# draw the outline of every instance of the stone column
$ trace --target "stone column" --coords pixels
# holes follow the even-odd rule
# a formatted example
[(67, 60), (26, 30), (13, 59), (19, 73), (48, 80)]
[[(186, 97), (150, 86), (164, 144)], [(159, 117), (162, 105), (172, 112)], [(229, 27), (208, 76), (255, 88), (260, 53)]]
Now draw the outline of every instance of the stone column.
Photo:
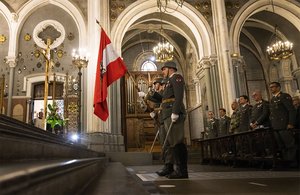
[(299, 90), (300, 86), (300, 67), (298, 68), (294, 70), (293, 69), (292, 75), (296, 78), (297, 82), (298, 86), (297, 84)]
[(219, 75), (218, 68), (218, 64), (217, 57), (215, 56), (210, 56), (209, 60), (210, 68), (211, 82), (212, 90), (212, 94), (213, 100), (212, 98), (213, 104), (213, 110), (216, 115), (218, 115), (218, 110), (220, 107), (224, 107), (222, 105), (222, 102), (220, 90), (220, 79), (218, 75)]
[(193, 81), (192, 80), (194, 87), (195, 85), (196, 99), (196, 104), (197, 106), (201, 104), (202, 103), (201, 100), (201, 92), (200, 83), (200, 79), (198, 78), (194, 78)]
[(8, 64), (10, 68), (8, 89), (8, 97), (7, 112), (7, 116), (12, 117), (12, 99), (13, 93), (14, 79), (14, 75), (16, 63), (16, 58), (14, 57), (8, 57), (5, 59), (7, 59), (6, 63)]
[(216, 45), (219, 64), (218, 68), (219, 70), (220, 87), (220, 92), (222, 100), (223, 106), (224, 104), (225, 109), (230, 110), (230, 105), (235, 96), (235, 91), (233, 83), (233, 75), (231, 67), (230, 55), (229, 50), (230, 52), (230, 46), (226, 15), (225, 4), (224, 0), (211, 0), (212, 10), (213, 21), (215, 41)]
[(238, 57), (236, 57), (232, 58), (232, 66), (234, 77), (234, 81), (236, 93), (236, 97), (238, 97), (241, 95), (247, 95), (247, 89), (245, 73), (245, 64), (244, 60), (242, 56)]
[(86, 124), (87, 140), (88, 140), (86, 144), (91, 148), (97, 151), (124, 151), (124, 139), (121, 133), (121, 111), (120, 113), (121, 106), (119, 93), (120, 89), (120, 82), (118, 81), (109, 87), (107, 100), (108, 104), (109, 114), (109, 118), (105, 122), (100, 120), (98, 117), (93, 114), (93, 107), (95, 80), (95, 71), (97, 66), (97, 62), (100, 39), (100, 27), (95, 20), (99, 20), (100, 24), (110, 38), (110, 29), (109, 6), (109, 0), (96, 1), (92, 0), (88, 0), (88, 46), (91, 56), (87, 69), (87, 73), (88, 77), (86, 86), (88, 86), (86, 90), (87, 106), (87, 111), (88, 115), (86, 116), (87, 126)]
[(281, 87), (282, 91), (287, 92), (285, 93), (293, 94), (294, 92), (292, 90), (292, 84), (293, 78), (291, 70), (291, 61), (288, 57), (288, 59), (282, 59), (279, 64), (278, 66), (279, 80), (280, 84), (281, 82)]
[(203, 73), (204, 73), (206, 87), (207, 93), (207, 98), (208, 110), (212, 110), (214, 109), (213, 104), (213, 100), (212, 89), (211, 80), (210, 67), (210, 63), (208, 58), (202, 58), (200, 62), (199, 61), (201, 69), (203, 69)]
[(93, 104), (94, 102), (94, 92), (96, 72), (98, 55), (99, 46), (100, 40), (100, 26), (96, 22), (96, 18), (101, 23), (99, 24), (103, 25), (107, 24), (103, 21), (101, 16), (102, 10), (101, 2), (107, 2), (105, 1), (100, 1), (88, 0), (88, 19), (87, 23), (88, 50), (91, 54), (90, 60), (86, 70), (86, 83), (84, 88), (84, 92), (86, 99), (86, 114), (83, 116), (86, 120), (86, 124), (84, 127), (86, 135), (86, 139), (87, 143), (86, 143), (91, 149), (102, 152), (105, 151), (105, 134), (108, 130), (108, 123), (100, 120), (97, 116), (93, 114), (94, 112)]

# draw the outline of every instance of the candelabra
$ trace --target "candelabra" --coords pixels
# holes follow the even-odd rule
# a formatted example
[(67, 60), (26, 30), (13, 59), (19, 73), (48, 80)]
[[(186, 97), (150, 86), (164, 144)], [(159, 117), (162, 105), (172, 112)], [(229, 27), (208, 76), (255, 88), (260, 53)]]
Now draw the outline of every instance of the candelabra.
[(76, 67), (78, 68), (78, 102), (77, 100), (78, 110), (77, 122), (78, 128), (77, 133), (79, 136), (82, 132), (82, 125), (81, 120), (82, 122), (81, 111), (81, 101), (82, 93), (81, 82), (82, 72), (82, 68), (86, 68), (88, 64), (89, 60), (88, 59), (89, 56), (85, 49), (80, 49), (76, 50), (74, 49), (72, 53), (72, 64)]

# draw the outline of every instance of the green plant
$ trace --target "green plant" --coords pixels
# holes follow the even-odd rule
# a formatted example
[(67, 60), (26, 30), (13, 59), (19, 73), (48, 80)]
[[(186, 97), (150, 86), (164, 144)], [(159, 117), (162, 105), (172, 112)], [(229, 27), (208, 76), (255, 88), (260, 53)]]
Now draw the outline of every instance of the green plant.
[(58, 111), (58, 108), (55, 102), (52, 103), (54, 104), (48, 104), (48, 110), (49, 110), (47, 118), (47, 124), (50, 124), (52, 130), (54, 130), (55, 126), (57, 126), (57, 125), (61, 127), (65, 124), (65, 122), (60, 116), (57, 111)]

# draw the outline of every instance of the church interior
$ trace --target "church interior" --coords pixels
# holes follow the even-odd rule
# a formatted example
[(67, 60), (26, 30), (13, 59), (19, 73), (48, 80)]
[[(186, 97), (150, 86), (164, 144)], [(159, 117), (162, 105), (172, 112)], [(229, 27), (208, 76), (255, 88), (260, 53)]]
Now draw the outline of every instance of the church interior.
[[(1, 194), (183, 194), (215, 194), (220, 193), (235, 194), (300, 194), (299, 153), (300, 129), (292, 129), (297, 149), (297, 166), (289, 167), (276, 156), (269, 130), (249, 132), (205, 140), (208, 118), (207, 113), (211, 111), (219, 118), (219, 109), (224, 107), (229, 117), (233, 112), (231, 103), (244, 95), (249, 96), (250, 104), (254, 105), (253, 92), (260, 91), (264, 100), (270, 101), (272, 97), (269, 87), (270, 82), (281, 83), (281, 90), (291, 96), (300, 98), (300, 39), (300, 0), (17, 0), (0, 0), (0, 190)], [(157, 130), (143, 97), (138, 96), (139, 92), (148, 93), (156, 79), (162, 77), (161, 69), (166, 61), (174, 61), (177, 65), (177, 71), (185, 80), (184, 101), (187, 115), (184, 124), (184, 140), (189, 152), (189, 178), (173, 181), (155, 175), (155, 171), (161, 167), (161, 144), (156, 140)], [(105, 31), (114, 49), (124, 62), (128, 71), (125, 75), (107, 88), (108, 120), (102, 121), (94, 113), (94, 98), (101, 29)], [(236, 144), (242, 140), (248, 154), (238, 157), (232, 154), (232, 141)], [(263, 138), (265, 155), (252, 155), (260, 152), (255, 145), (257, 136)]]

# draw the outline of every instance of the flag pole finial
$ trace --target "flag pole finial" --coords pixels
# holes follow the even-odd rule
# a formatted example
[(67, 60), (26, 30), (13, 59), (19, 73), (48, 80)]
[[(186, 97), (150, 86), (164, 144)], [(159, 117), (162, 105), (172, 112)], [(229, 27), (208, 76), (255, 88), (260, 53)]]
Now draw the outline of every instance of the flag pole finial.
[(101, 24), (100, 24), (99, 20), (95, 19), (97, 24), (102, 28)]

